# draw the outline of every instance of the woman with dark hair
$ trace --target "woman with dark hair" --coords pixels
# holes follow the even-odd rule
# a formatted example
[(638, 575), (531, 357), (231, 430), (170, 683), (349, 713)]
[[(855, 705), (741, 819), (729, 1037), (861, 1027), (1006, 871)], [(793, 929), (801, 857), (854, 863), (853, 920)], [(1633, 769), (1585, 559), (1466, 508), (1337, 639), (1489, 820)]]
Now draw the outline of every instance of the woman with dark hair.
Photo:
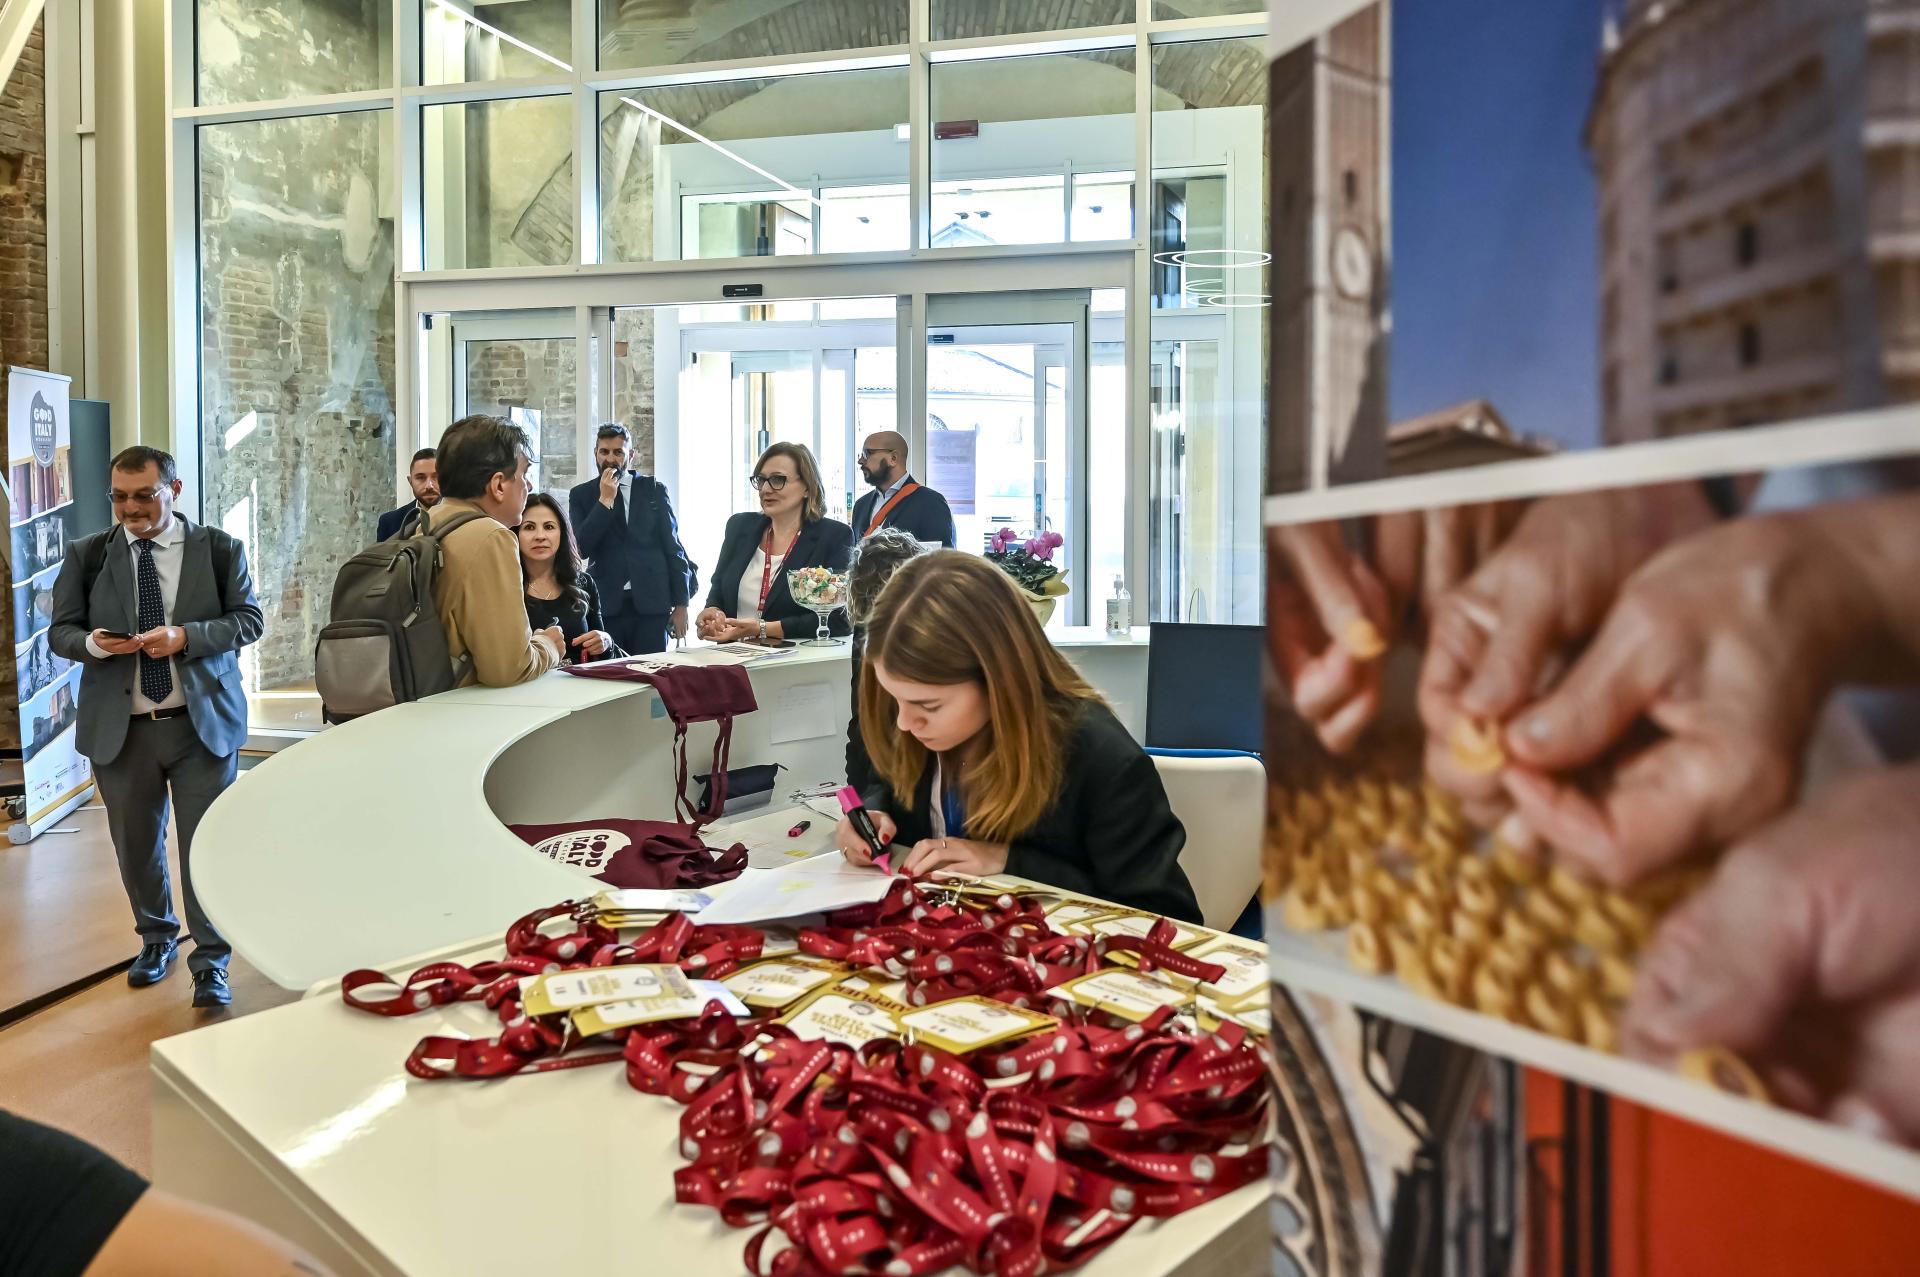
[[(824, 491), (813, 456), (803, 444), (780, 442), (769, 447), (760, 457), (750, 481), (758, 494), (759, 510), (735, 514), (728, 520), (706, 607), (695, 620), (699, 637), (718, 642), (811, 635), (817, 627), (815, 615), (792, 599), (787, 580), (788, 572), (805, 566), (844, 570), (852, 554), (853, 538), (849, 525), (826, 517)], [(843, 610), (831, 616), (832, 633), (845, 636), (850, 629)]]
[[(867, 619), (867, 642), (859, 677), (859, 714), (863, 740), (883, 792), (868, 809), (883, 841), (912, 848), (893, 868), (917, 877), (939, 869), (983, 876), (1004, 872), (1182, 920), (1200, 921), (1200, 910), (1179, 862), (1186, 832), (1171, 808), (1155, 766), (1102, 700), (1053, 647), (1008, 575), (978, 556), (945, 550), (910, 559), (894, 573)], [(836, 846), (855, 865), (872, 863), (865, 841), (844, 818), (836, 831)]]
[(606, 630), (593, 576), (586, 572), (564, 512), (556, 500), (546, 493), (530, 494), (518, 532), (528, 623), (535, 629), (558, 625), (564, 637), (569, 659), (591, 660), (625, 655)]

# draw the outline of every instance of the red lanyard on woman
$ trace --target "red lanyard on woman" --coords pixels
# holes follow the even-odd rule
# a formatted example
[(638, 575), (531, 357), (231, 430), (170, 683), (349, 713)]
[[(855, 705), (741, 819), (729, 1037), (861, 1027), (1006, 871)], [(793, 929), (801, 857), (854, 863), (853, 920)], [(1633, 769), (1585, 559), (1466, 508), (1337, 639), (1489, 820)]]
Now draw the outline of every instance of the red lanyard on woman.
[[(763, 575), (758, 598), (758, 609), (763, 617), (772, 586), (774, 559), (772, 552), (772, 529), (770, 521), (769, 526), (763, 537), (762, 550), (764, 556)], [(783, 563), (792, 553), (801, 534), (797, 531), (787, 550), (779, 558)]]

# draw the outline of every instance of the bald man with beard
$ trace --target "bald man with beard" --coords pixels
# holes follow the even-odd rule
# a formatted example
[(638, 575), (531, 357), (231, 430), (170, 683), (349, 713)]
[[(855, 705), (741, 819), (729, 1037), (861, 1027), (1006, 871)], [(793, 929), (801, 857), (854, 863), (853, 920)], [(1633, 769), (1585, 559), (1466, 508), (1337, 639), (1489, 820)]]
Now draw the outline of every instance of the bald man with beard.
[(852, 525), (856, 538), (862, 540), (883, 526), (903, 530), (921, 541), (951, 548), (956, 540), (954, 521), (948, 503), (940, 493), (914, 480), (907, 469), (908, 445), (904, 437), (895, 431), (881, 431), (866, 437), (858, 462), (861, 472), (873, 490), (855, 504)]

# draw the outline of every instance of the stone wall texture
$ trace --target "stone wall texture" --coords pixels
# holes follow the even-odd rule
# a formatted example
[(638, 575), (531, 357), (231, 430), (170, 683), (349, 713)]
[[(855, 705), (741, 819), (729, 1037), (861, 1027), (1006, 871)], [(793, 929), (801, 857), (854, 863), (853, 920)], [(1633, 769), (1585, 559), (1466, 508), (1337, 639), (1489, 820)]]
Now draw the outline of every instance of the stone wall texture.
[[(199, 173), (202, 335), (201, 434), (203, 518), (247, 540), (267, 631), (243, 658), (252, 692), (310, 685), (313, 640), (328, 618), (333, 578), (344, 560), (373, 540), (378, 515), (395, 505), (394, 166), (388, 111), (222, 125), (201, 131)], [(318, 92), (360, 82), (383, 50), (366, 0), (330, 0), (302, 5), (295, 21), (284, 3), (261, 5), (225, 0), (213, 6), (235, 30), (238, 55), (221, 63), (222, 95), (228, 101), (283, 97), (291, 85)]]

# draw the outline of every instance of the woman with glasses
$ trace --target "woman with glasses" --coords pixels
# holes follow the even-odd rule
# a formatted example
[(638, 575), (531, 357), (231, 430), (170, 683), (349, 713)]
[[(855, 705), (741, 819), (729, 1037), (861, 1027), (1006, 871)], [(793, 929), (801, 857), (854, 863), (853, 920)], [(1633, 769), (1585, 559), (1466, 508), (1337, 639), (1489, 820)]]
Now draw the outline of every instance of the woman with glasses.
[[(750, 481), (758, 494), (759, 510), (736, 514), (728, 520), (706, 607), (695, 620), (698, 636), (715, 642), (811, 635), (817, 623), (813, 614), (792, 599), (786, 574), (803, 566), (845, 570), (852, 554), (853, 536), (847, 524), (824, 517), (825, 495), (813, 456), (804, 445), (784, 442), (771, 445), (760, 458)], [(830, 618), (833, 634), (850, 633), (843, 609)]]

